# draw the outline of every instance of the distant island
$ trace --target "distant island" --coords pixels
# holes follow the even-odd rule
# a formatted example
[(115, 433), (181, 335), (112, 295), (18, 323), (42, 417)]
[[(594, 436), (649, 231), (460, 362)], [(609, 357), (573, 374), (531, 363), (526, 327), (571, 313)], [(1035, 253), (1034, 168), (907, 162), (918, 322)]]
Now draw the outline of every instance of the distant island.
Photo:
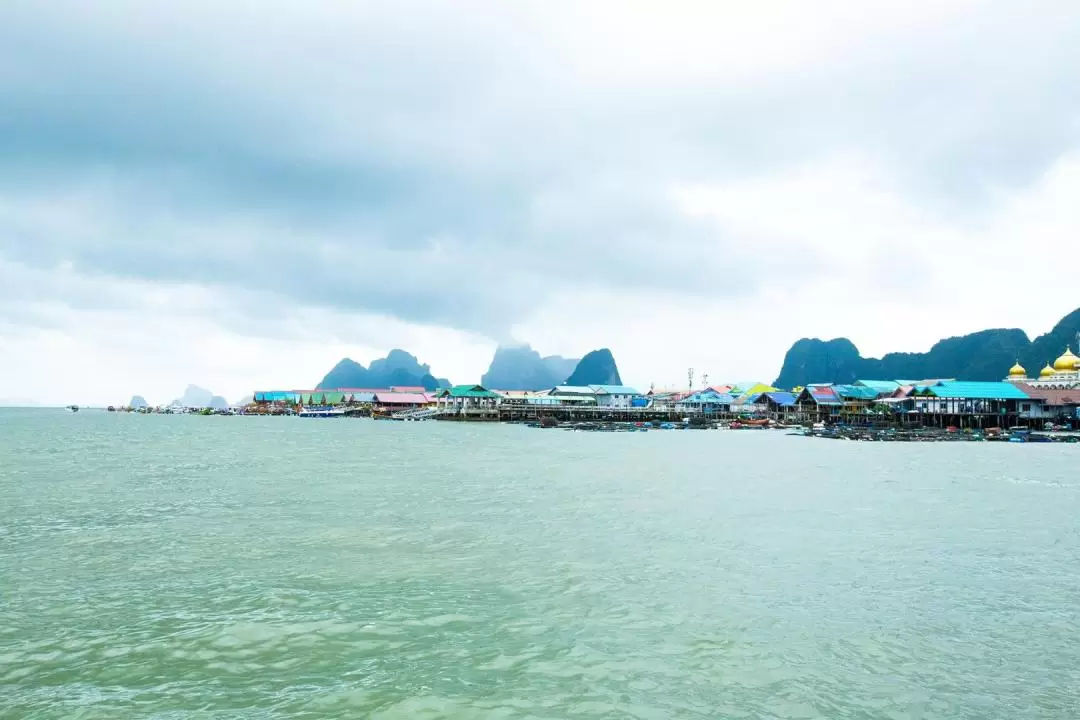
[(385, 358), (374, 360), (368, 368), (349, 358), (342, 359), (323, 378), (317, 385), (316, 389), (413, 387), (420, 387), (430, 391), (450, 386), (449, 379), (432, 376), (430, 365), (420, 363), (415, 356), (401, 349), (392, 349)]
[(622, 380), (612, 353), (609, 349), (604, 348), (587, 353), (564, 384), (574, 386), (605, 385), (622, 386)]
[[(592, 351), (579, 360), (560, 356), (542, 356), (528, 345), (517, 347), (498, 346), (486, 373), (480, 379), (484, 387), (505, 390), (538, 390), (565, 384), (589, 385), (594, 384), (621, 385), (621, 379), (611, 351), (607, 348)], [(316, 386), (317, 390), (354, 389), (371, 389), (397, 387), (418, 387), (430, 392), (451, 387), (450, 380), (433, 376), (430, 365), (421, 363), (413, 354), (401, 349), (392, 349), (385, 358), (375, 360), (367, 367), (349, 358), (341, 359)]]
[(488, 370), (481, 378), (481, 383), (484, 387), (505, 390), (533, 390), (547, 388), (563, 384), (573, 372), (580, 360), (553, 356), (543, 357), (528, 345), (517, 347), (501, 347), (497, 348)]
[(1075, 344), (1080, 328), (1080, 308), (1060, 320), (1049, 333), (1040, 336), (1032, 342), (1021, 329), (988, 329), (966, 335), (944, 339), (936, 343), (925, 353), (889, 353), (879, 359), (862, 357), (854, 344), (846, 338), (838, 338), (827, 341), (815, 338), (803, 338), (794, 343), (785, 356), (781, 372), (773, 384), (778, 387), (789, 388), (815, 383), (852, 383), (859, 379), (908, 379), (955, 378), (977, 381), (1001, 381), (1005, 370), (1018, 360), (1026, 367), (1040, 368), (1058, 356), (1067, 345)]

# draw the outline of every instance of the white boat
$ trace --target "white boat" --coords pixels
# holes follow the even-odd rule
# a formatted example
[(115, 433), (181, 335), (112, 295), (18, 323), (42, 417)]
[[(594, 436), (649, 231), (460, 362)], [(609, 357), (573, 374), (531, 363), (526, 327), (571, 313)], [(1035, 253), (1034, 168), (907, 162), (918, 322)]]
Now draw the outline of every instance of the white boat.
[(347, 412), (343, 409), (337, 408), (321, 409), (311, 409), (301, 408), (297, 414), (299, 417), (318, 418), (327, 418), (344, 417)]

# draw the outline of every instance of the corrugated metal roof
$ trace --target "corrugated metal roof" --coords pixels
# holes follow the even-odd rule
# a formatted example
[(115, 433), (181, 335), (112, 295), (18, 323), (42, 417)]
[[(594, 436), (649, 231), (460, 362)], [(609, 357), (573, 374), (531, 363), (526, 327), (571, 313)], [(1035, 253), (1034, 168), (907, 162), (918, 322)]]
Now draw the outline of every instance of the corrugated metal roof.
[(422, 386), (392, 386), (389, 388), (391, 392), (410, 393), (425, 393), (427, 389)]
[(871, 400), (875, 398), (879, 395), (878, 391), (870, 387), (855, 385), (840, 385), (833, 388), (836, 393), (840, 398), (852, 400)]
[(857, 380), (855, 383), (856, 386), (862, 386), (874, 389), (879, 394), (892, 394), (901, 384), (894, 380)]
[(618, 385), (591, 385), (590, 388), (598, 394), (625, 395), (637, 395), (639, 394), (637, 390), (628, 386)]
[(757, 383), (743, 391), (743, 395), (759, 395), (765, 392), (778, 392), (780, 389), (761, 383)]
[(1015, 383), (1002, 382), (948, 381), (927, 388), (934, 397), (954, 399), (988, 399), (993, 400), (1012, 399), (1021, 400), (1030, 398)]
[(817, 405), (836, 406), (843, 404), (832, 386), (816, 386), (812, 385), (807, 387), (805, 391), (814, 401)]
[(1033, 399), (1043, 400), (1046, 405), (1053, 406), (1063, 406), (1080, 405), (1080, 389), (1066, 389), (1044, 388), (1024, 383), (1018, 383), (1024, 393)]
[(571, 386), (565, 385), (563, 386), (557, 386), (550, 391), (549, 394), (570, 395), (594, 395), (595, 391), (590, 386)]
[(792, 406), (795, 404), (796, 398), (792, 393), (783, 391), (778, 391), (774, 392), (763, 393), (763, 396), (769, 399), (776, 404), (782, 407)]
[(372, 392), (352, 392), (350, 395), (354, 402), (363, 403), (369, 403), (373, 402), (376, 393)]

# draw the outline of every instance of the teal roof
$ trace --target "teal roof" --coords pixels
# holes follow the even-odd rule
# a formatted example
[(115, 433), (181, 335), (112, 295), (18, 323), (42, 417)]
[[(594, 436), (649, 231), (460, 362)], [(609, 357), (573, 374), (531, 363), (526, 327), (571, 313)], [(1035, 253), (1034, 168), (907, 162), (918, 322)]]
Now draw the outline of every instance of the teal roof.
[(499, 398), (501, 396), (494, 392), (487, 389), (480, 385), (456, 385), (441, 392), (439, 396), (446, 397), (489, 398)]
[(927, 388), (928, 394), (941, 398), (1006, 400), (1010, 399), (1021, 400), (1030, 398), (1013, 383), (1002, 382), (946, 381)]
[(856, 385), (839, 385), (834, 387), (834, 390), (839, 397), (843, 399), (856, 400), (870, 400), (874, 399), (878, 396), (879, 392), (871, 387)]
[(855, 385), (874, 389), (878, 394), (892, 393), (900, 387), (900, 382), (892, 380), (857, 380)]

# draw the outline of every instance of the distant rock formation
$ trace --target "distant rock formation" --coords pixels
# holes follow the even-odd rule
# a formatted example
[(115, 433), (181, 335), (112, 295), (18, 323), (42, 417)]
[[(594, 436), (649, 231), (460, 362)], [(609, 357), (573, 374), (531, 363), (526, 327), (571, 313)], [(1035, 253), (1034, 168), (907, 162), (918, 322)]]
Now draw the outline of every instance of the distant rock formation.
[(142, 409), (150, 407), (145, 399), (140, 395), (134, 395), (128, 403), (128, 407), (135, 409)]
[(214, 397), (212, 392), (204, 388), (199, 387), (195, 385), (188, 385), (184, 393), (181, 397), (174, 401), (174, 403), (184, 407), (193, 408), (204, 408), (209, 406)]
[(506, 390), (539, 390), (563, 384), (572, 372), (578, 361), (557, 356), (542, 357), (528, 345), (517, 347), (500, 347), (496, 349), (495, 354), (487, 372), (481, 377), (481, 384), (487, 388)]
[(244, 407), (251, 404), (254, 400), (254, 395), (247, 395), (240, 399), (235, 405), (235, 407)]
[(879, 359), (862, 357), (853, 343), (844, 337), (826, 341), (805, 338), (798, 341), (787, 351), (782, 369), (774, 384), (778, 387), (789, 388), (816, 382), (831, 383), (851, 383), (858, 379), (916, 380), (940, 378), (952, 378), (977, 381), (1000, 381), (1018, 358), (1032, 376), (1046, 363), (1059, 355), (1067, 345), (1075, 345), (1080, 326), (1080, 308), (1060, 320), (1052, 331), (1031, 341), (1021, 329), (991, 329), (938, 341), (927, 353), (889, 353)]
[(227, 399), (222, 396), (213, 395), (207, 406), (208, 407), (215, 410), (226, 410), (230, 407)]
[(557, 384), (564, 384), (573, 372), (580, 360), (579, 358), (564, 358), (560, 356), (547, 356), (543, 358), (544, 364), (551, 374), (551, 376), (558, 379)]
[(343, 359), (325, 376), (315, 389), (358, 388), (387, 388), (392, 386), (423, 387), (428, 390), (435, 390), (442, 387), (450, 387), (449, 381), (444, 378), (436, 378), (431, 374), (429, 365), (419, 363), (416, 357), (405, 351), (395, 348), (389, 352), (386, 358), (378, 359), (372, 362), (369, 369), (348, 358)]
[(566, 385), (584, 386), (589, 385), (622, 385), (622, 381), (612, 353), (608, 348), (591, 351), (580, 360), (571, 376), (565, 381)]

